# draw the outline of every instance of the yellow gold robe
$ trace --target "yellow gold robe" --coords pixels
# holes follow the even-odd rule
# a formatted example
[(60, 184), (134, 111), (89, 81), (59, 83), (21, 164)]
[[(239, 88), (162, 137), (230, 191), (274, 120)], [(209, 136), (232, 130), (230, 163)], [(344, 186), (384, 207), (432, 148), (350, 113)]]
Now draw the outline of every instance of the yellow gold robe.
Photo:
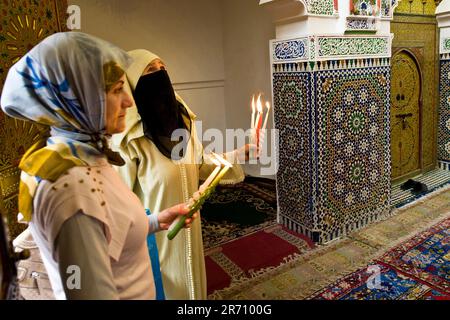
[[(128, 185), (140, 198), (145, 208), (149, 208), (152, 213), (157, 213), (167, 208), (187, 201), (199, 187), (199, 178), (205, 180), (215, 166), (204, 164), (195, 164), (195, 159), (204, 157), (205, 163), (208, 156), (203, 153), (203, 146), (198, 139), (194, 121), (196, 117), (179, 96), (176, 97), (186, 108), (192, 121), (191, 136), (185, 157), (181, 163), (176, 163), (162, 155), (152, 141), (145, 137), (140, 117), (135, 106), (129, 109), (127, 115), (127, 128), (125, 132), (113, 137), (114, 149), (118, 150), (126, 161), (126, 166), (117, 168), (120, 174)], [(206, 274), (202, 239), (201, 220), (199, 216), (193, 223), (190, 229), (184, 229), (172, 240), (167, 240), (167, 231), (158, 232), (156, 236), (164, 290), (167, 299), (176, 299), (195, 300), (207, 298)], [(220, 183), (227, 184), (242, 182), (244, 178), (244, 173), (240, 165), (236, 163)]]

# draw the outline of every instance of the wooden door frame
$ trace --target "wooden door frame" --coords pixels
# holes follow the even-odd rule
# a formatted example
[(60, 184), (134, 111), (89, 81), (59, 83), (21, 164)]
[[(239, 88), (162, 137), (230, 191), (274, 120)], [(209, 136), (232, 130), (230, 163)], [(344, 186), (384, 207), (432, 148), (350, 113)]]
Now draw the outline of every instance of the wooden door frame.
[[(422, 80), (426, 78), (427, 84), (422, 81), (421, 90), (422, 101), (421, 102), (421, 110), (427, 110), (428, 104), (424, 97), (429, 97), (433, 102), (429, 104), (430, 109), (429, 111), (432, 115), (433, 130), (431, 140), (424, 141), (422, 137), (427, 135), (424, 130), (426, 126), (431, 125), (431, 120), (428, 114), (422, 114), (421, 139), (423, 143), (421, 150), (422, 172), (425, 173), (436, 169), (438, 165), (437, 149), (439, 120), (439, 78), (440, 74), (439, 67), (439, 30), (435, 15), (423, 15), (400, 13), (395, 13), (391, 25), (391, 31), (394, 36), (392, 51), (392, 55), (403, 49), (408, 49), (413, 52), (420, 67)], [(422, 26), (426, 28), (433, 27), (433, 37), (427, 30), (426, 38), (413, 36), (416, 30), (420, 32)], [(425, 62), (429, 63), (434, 60), (433, 66), (425, 67)], [(401, 25), (407, 25), (408, 33), (405, 32)], [(425, 143), (432, 143), (432, 148), (425, 147)], [(400, 182), (396, 179), (391, 181), (392, 185)], [(434, 74), (431, 76), (431, 70)], [(434, 82), (430, 85), (430, 81)]]

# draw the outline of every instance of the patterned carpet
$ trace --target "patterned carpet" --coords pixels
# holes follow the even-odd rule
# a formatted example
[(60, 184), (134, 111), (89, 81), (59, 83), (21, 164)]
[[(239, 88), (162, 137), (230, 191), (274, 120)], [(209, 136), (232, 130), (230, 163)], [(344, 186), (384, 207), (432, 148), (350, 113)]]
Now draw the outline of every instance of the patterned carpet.
[[(271, 299), (306, 299), (320, 295), (321, 291), (339, 281), (344, 277), (351, 277), (353, 273), (360, 283), (365, 283), (363, 272), (368, 272), (367, 267), (375, 262), (380, 266), (381, 283), (396, 288), (397, 292), (383, 293), (361, 293), (362, 297), (369, 299), (444, 299), (447, 289), (436, 281), (430, 283), (417, 276), (407, 276), (403, 274), (405, 267), (398, 262), (400, 258), (390, 260), (389, 264), (374, 259), (395, 251), (398, 247), (406, 244), (409, 239), (419, 239), (418, 235), (422, 234), (440, 222), (450, 217), (450, 188), (446, 187), (394, 211), (392, 217), (387, 220), (376, 223), (345, 238), (299, 255), (277, 267), (270, 268), (252, 277), (231, 283), (228, 287), (215, 291), (208, 296), (209, 299), (223, 299), (228, 300), (241, 299), (248, 300)], [(448, 260), (443, 259), (448, 257), (448, 247), (445, 238), (442, 242), (442, 252), (443, 262), (438, 264), (444, 271), (448, 273)], [(356, 289), (358, 286), (354, 279), (352, 286)], [(434, 250), (430, 244), (430, 253)], [(404, 257), (409, 253), (404, 250)], [(419, 255), (419, 260), (426, 257)], [(396, 286), (396, 281), (403, 284)], [(357, 298), (356, 294), (349, 299)], [(429, 267), (433, 268), (430, 262)], [(365, 289), (360, 285), (361, 290)]]
[(211, 197), (203, 206), (201, 212), (203, 239), (205, 249), (209, 249), (263, 229), (276, 225), (277, 204), (275, 184), (274, 180), (247, 177), (243, 183), (232, 185), (219, 186)]
[(313, 295), (310, 299), (343, 300), (450, 300), (450, 218), (447, 219), (401, 243), (373, 261), (368, 266), (342, 278)]
[(449, 300), (450, 296), (433, 289), (429, 286), (410, 277), (404, 275), (393, 269), (383, 265), (370, 265), (372, 266), (363, 268), (340, 279), (325, 289), (324, 289), (308, 299), (315, 300)]

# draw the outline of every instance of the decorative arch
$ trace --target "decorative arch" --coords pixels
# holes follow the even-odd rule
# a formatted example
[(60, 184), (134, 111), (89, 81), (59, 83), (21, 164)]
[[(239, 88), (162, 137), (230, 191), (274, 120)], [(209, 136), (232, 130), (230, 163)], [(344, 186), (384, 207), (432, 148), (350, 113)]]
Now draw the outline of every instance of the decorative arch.
[[(399, 48), (393, 52), (392, 59), (392, 71), (397, 70), (397, 76), (395, 79), (391, 77), (391, 152), (392, 160), (392, 177), (394, 180), (399, 179), (404, 179), (406, 176), (415, 175), (423, 170), (422, 147), (424, 142), (422, 134), (423, 120), (423, 75), (421, 69), (420, 57), (414, 51), (407, 48)], [(403, 57), (410, 61), (406, 64), (400, 64), (397, 69), (395, 63), (397, 57)], [(395, 146), (399, 143), (402, 145), (404, 150), (399, 152)], [(403, 83), (404, 89), (399, 88), (397, 83)], [(417, 73), (417, 77), (411, 76)], [(393, 96), (397, 93), (397, 99)], [(400, 100), (400, 93), (402, 93), (402, 97)], [(401, 123), (405, 125), (402, 129)], [(402, 61), (406, 61), (402, 58)]]

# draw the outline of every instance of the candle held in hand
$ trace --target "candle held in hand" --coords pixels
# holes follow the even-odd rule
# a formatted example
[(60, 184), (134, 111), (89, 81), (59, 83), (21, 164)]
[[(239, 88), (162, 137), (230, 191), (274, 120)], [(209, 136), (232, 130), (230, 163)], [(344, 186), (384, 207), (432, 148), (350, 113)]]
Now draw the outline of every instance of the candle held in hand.
[(253, 94), (252, 99), (252, 105), (251, 103), (252, 108), (251, 123), (251, 129), (254, 129), (255, 125), (255, 113), (256, 109), (255, 104), (255, 97)]
[(259, 138), (260, 132), (262, 125), (262, 114), (263, 110), (261, 100), (261, 95), (259, 95), (256, 103), (258, 112), (256, 120), (256, 145), (259, 146)]
[(215, 168), (216, 174), (212, 173), (208, 178), (212, 176), (212, 180), (206, 185), (207, 180), (202, 186), (206, 186), (204, 191), (200, 191), (195, 193), (198, 198), (198, 193), (200, 193), (199, 198), (195, 199), (194, 203), (190, 206), (190, 210), (188, 214), (179, 217), (173, 222), (169, 228), (167, 236), (169, 240), (172, 240), (184, 226), (187, 218), (191, 218), (195, 212), (197, 212), (206, 200), (213, 192), (215, 188), (226, 173), (232, 166), (230, 163), (221, 157), (214, 153), (213, 154), (216, 161), (212, 161), (221, 165)]
[(211, 188), (215, 188), (226, 173), (232, 166), (230, 163), (218, 155), (214, 153), (213, 153), (214, 155), (220, 163), (224, 166), (219, 173), (214, 179), (210, 186)]
[(200, 187), (199, 189), (200, 193), (203, 193), (209, 186), (213, 180), (217, 175), (219, 172), (221, 168), (221, 164), (217, 162), (216, 164), (216, 160), (213, 160), (213, 161), (217, 166)]
[[(265, 134), (265, 132), (269, 115), (270, 111), (270, 103), (268, 102), (266, 102), (266, 107), (267, 109), (265, 117), (264, 123), (261, 130), (262, 130), (262, 133)], [(258, 146), (258, 155), (260, 151), (261, 153), (261, 150), (259, 150), (263, 147), (259, 144), (262, 144), (262, 142), (260, 138), (261, 134), (259, 136), (258, 143), (257, 148)]]
[(270, 112), (270, 103), (268, 102), (266, 102), (267, 113), (266, 114), (265, 120), (263, 125), (262, 130), (265, 130), (266, 128), (267, 123), (269, 114)]

